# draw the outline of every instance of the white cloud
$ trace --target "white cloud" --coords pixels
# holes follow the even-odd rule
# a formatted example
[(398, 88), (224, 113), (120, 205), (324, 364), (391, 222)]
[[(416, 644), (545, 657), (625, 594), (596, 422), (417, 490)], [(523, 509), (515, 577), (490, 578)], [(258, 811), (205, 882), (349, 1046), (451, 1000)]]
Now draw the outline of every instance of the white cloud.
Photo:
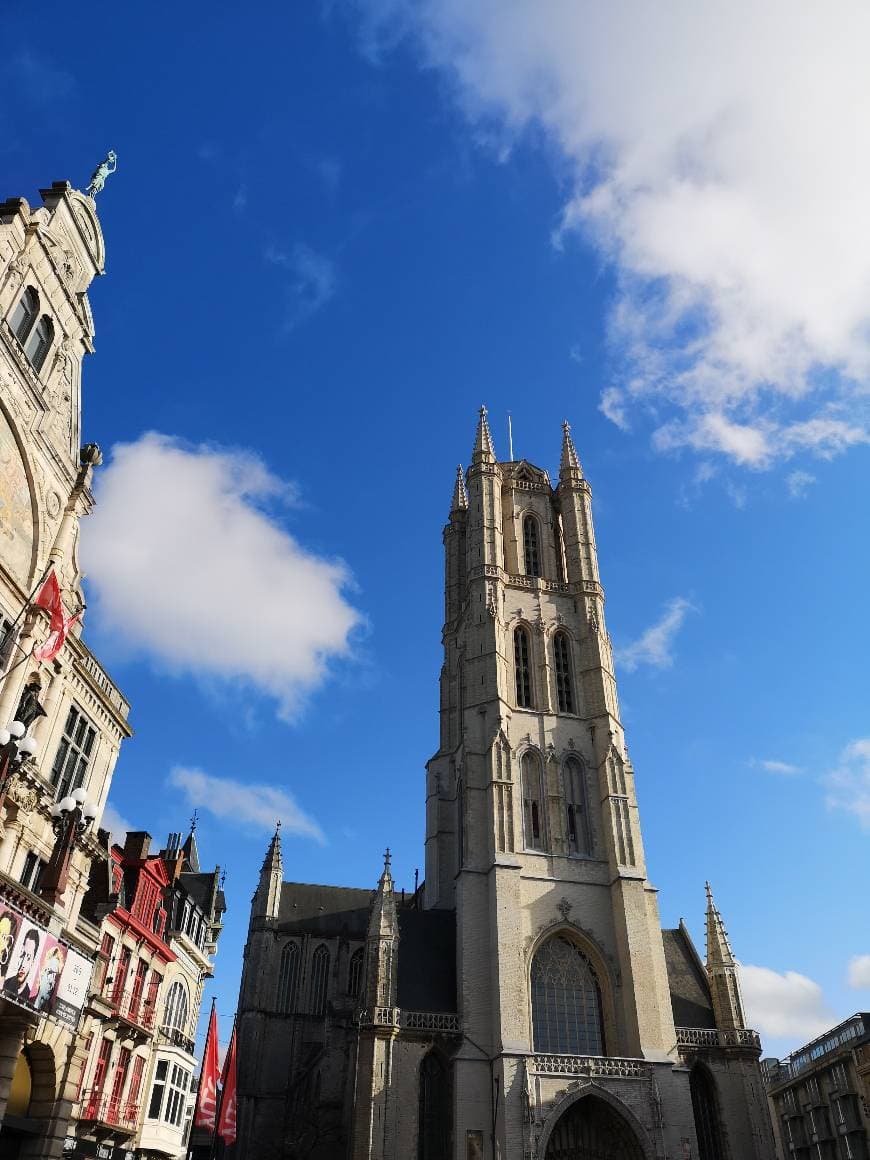
[(848, 983), (851, 989), (870, 989), (870, 954), (852, 956), (848, 966)]
[(424, 65), (442, 69), (477, 138), (547, 140), (570, 184), (559, 236), (577, 230), (614, 266), (618, 288), (610, 326), (621, 361), (619, 395), (607, 388), (601, 408), (623, 427), (630, 408), (656, 417), (658, 448), (689, 447), (759, 469), (798, 453), (829, 457), (868, 439), (866, 383), (870, 367), (870, 232), (866, 228), (870, 164), (865, 128), (870, 118), (870, 71), (866, 66), (870, 8), (858, 0), (796, 6), (789, 0), (713, 0), (655, 5), (642, 0), (596, 5), (540, 0), (358, 0), (364, 48), (374, 60), (403, 35), (412, 34)]
[(667, 668), (673, 664), (672, 647), (674, 638), (688, 613), (695, 610), (693, 605), (684, 597), (676, 597), (669, 601), (660, 619), (644, 631), (638, 639), (626, 646), (615, 650), (616, 660), (628, 671), (634, 671), (641, 665), (648, 665), (659, 668)]
[(133, 831), (137, 828), (118, 812), (111, 802), (107, 802), (98, 827), (109, 831), (111, 843), (123, 846), (128, 832)]
[(287, 307), (284, 322), (285, 330), (292, 330), (315, 314), (333, 298), (338, 288), (338, 278), (336, 265), (331, 259), (300, 242), (289, 253), (271, 245), (265, 252), (266, 262), (285, 268), (291, 275), (287, 288)]
[(786, 478), (786, 482), (790, 497), (794, 499), (799, 499), (805, 496), (810, 486), (816, 482), (816, 477), (810, 473), (802, 470), (797, 470), (790, 473)]
[(801, 767), (785, 762), (779, 760), (763, 759), (760, 760), (752, 758), (751, 764), (756, 767), (760, 768), (766, 772), (784, 775), (792, 775), (801, 772)]
[(795, 971), (778, 972), (766, 967), (746, 965), (740, 968), (741, 987), (748, 1023), (764, 1036), (794, 1040), (798, 1043), (808, 1041), (829, 1028), (838, 1020), (836, 1014), (829, 1006), (818, 983)]
[(326, 842), (323, 833), (317, 822), (302, 811), (290, 793), (278, 787), (259, 784), (247, 784), (231, 779), (211, 776), (196, 768), (177, 766), (170, 771), (169, 783), (184, 792), (190, 805), (210, 813), (219, 818), (270, 833), (274, 830), (277, 821), (281, 820), (282, 832), (312, 838), (321, 843)]
[(830, 808), (843, 810), (856, 816), (863, 829), (870, 830), (870, 737), (853, 741), (842, 752), (837, 766), (826, 774), (823, 781), (827, 789), (827, 803)]
[(83, 559), (96, 594), (100, 627), (124, 644), (174, 671), (210, 683), (243, 684), (276, 700), (281, 718), (290, 719), (298, 709), (304, 696), (325, 678), (330, 659), (349, 656), (349, 635), (362, 619), (342, 595), (351, 579), (344, 564), (308, 553), (263, 505), (293, 502), (293, 487), (271, 475), (262, 462), (250, 453), (207, 446), (189, 447), (165, 435), (147, 433), (134, 443), (115, 446), (111, 464), (98, 477), (98, 503), (93, 515), (83, 523)]

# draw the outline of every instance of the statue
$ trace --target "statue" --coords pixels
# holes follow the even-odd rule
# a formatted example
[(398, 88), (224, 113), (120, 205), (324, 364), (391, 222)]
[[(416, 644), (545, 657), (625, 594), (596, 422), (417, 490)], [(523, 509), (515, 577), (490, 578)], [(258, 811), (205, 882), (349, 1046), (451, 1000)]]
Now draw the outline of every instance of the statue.
[(110, 150), (106, 157), (98, 166), (92, 175), (90, 182), (85, 192), (89, 196), (93, 198), (104, 188), (106, 178), (116, 170), (117, 166), (117, 157), (114, 151)]
[(28, 731), (33, 723), (40, 717), (47, 715), (38, 698), (41, 691), (41, 682), (38, 672), (33, 672), (29, 676), (13, 719), (20, 721)]

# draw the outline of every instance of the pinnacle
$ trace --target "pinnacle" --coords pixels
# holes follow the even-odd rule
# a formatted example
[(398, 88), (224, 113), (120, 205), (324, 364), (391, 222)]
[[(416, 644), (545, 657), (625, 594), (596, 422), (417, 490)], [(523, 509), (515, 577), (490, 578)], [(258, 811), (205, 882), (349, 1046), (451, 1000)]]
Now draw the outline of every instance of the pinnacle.
[(468, 499), (466, 489), (463, 469), (461, 464), (457, 466), (457, 471), (451, 506), (451, 514), (468, 508)]
[(262, 867), (262, 871), (267, 873), (277, 868), (282, 866), (282, 859), (280, 835), (281, 826), (281, 822), (279, 819), (276, 824), (276, 828), (265, 857)]
[(482, 405), (479, 411), (479, 417), (472, 457), (472, 463), (476, 464), (483, 461), (495, 462), (495, 453), (488, 423), (486, 406)]
[(736, 964), (722, 917), (715, 904), (709, 881), (705, 884), (707, 897), (706, 920), (706, 935), (707, 967), (732, 967)]
[(566, 419), (563, 423), (563, 437), (560, 467), (560, 479), (575, 478), (582, 478), (582, 469), (571, 434), (570, 423)]
[(391, 853), (388, 847), (384, 855), (384, 868), (379, 881), (379, 891), (383, 891), (387, 889), (392, 890), (393, 886), (393, 881), (391, 871)]

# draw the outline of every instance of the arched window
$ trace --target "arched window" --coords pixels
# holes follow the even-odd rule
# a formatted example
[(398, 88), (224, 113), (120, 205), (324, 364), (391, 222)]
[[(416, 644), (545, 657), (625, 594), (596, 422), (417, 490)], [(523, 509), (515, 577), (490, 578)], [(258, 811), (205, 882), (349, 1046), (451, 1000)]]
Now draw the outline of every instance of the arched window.
[(300, 956), (299, 947), (297, 943), (291, 941), (284, 946), (281, 957), (277, 995), (277, 1009), (279, 1013), (291, 1013), (295, 1008)]
[(312, 1014), (319, 1016), (325, 1015), (326, 1009), (330, 956), (328, 948), (322, 943), (314, 953), (312, 963), (311, 986), (311, 1002), (310, 1009)]
[(517, 706), (523, 708), (530, 708), (532, 704), (531, 687), (530, 654), (530, 644), (528, 631), (524, 626), (518, 626), (514, 633), (514, 649), (516, 696)]
[(553, 642), (558, 710), (565, 713), (574, 713), (575, 709), (571, 664), (570, 646), (567, 634), (560, 631), (555, 634)]
[(348, 974), (348, 994), (356, 998), (360, 998), (362, 988), (363, 978), (364, 956), (364, 948), (361, 947), (354, 952), (350, 960)]
[(712, 1076), (702, 1064), (695, 1064), (690, 1074), (690, 1089), (699, 1150), (699, 1160), (723, 1160), (724, 1153), (715, 1092)]
[(590, 855), (592, 851), (591, 833), (589, 821), (585, 769), (581, 761), (575, 757), (569, 757), (563, 767), (563, 784), (565, 800), (568, 846), (570, 853), (580, 855)]
[(39, 308), (39, 297), (34, 287), (27, 287), (12, 314), (10, 320), (10, 326), (19, 343), (23, 345), (28, 337), (38, 314)]
[(563, 936), (555, 936), (545, 943), (534, 956), (531, 973), (533, 1043), (536, 1053), (603, 1056), (604, 1048), (600, 988), (595, 972), (589, 962), (576, 945)]
[(541, 576), (540, 563), (538, 521), (534, 516), (526, 515), (523, 520), (523, 538), (525, 575), (535, 577)]
[(419, 1085), (418, 1140), (417, 1160), (448, 1160), (449, 1134), (449, 1121), (450, 1113), (447, 1088), (447, 1077), (445, 1067), (433, 1051), (424, 1057), (420, 1066)]
[(526, 849), (545, 850), (545, 834), (542, 765), (539, 755), (528, 750), (521, 758), (524, 824), (524, 844)]
[(186, 1033), (189, 1014), (189, 1003), (186, 989), (182, 981), (176, 980), (172, 985), (167, 996), (164, 1008), (163, 1026), (170, 1030), (175, 1030), (183, 1034)]
[(52, 321), (47, 315), (43, 315), (36, 326), (25, 344), (25, 354), (36, 372), (41, 370), (51, 345), (54, 333), (54, 327)]

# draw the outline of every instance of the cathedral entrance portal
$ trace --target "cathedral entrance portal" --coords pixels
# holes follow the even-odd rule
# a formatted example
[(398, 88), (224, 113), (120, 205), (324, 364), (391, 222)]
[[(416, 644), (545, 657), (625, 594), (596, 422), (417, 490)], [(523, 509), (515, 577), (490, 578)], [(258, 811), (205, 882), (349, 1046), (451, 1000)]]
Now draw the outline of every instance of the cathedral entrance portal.
[(576, 1101), (557, 1122), (547, 1144), (545, 1160), (644, 1160), (644, 1153), (629, 1125), (608, 1103), (594, 1096), (588, 1096)]

